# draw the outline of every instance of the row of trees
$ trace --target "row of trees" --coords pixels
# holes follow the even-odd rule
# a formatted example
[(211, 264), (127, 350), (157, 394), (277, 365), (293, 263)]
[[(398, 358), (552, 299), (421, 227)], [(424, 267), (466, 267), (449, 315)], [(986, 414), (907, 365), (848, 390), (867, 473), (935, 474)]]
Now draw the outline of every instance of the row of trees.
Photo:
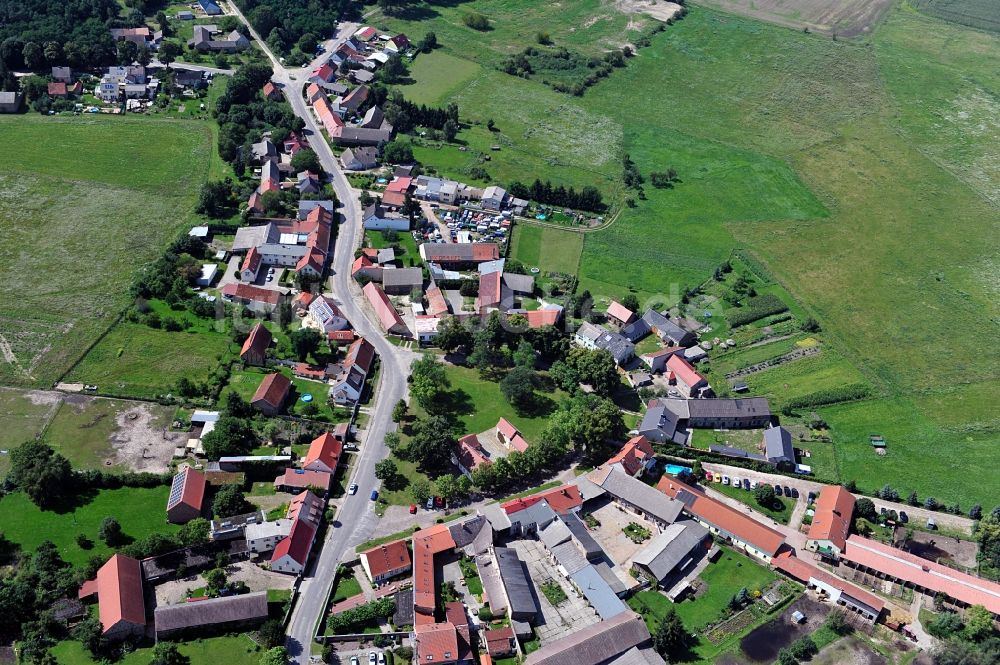
[(454, 140), (459, 128), (459, 106), (454, 103), (449, 103), (445, 108), (435, 107), (429, 107), (424, 104), (418, 105), (405, 99), (401, 92), (393, 91), (385, 100), (382, 107), (387, 120), (393, 125), (398, 132), (408, 132), (418, 126), (433, 129), (441, 130), (449, 141)]
[(594, 212), (601, 212), (606, 209), (600, 191), (594, 186), (584, 186), (580, 191), (576, 191), (572, 186), (567, 189), (562, 185), (553, 186), (547, 179), (544, 183), (536, 178), (533, 183), (529, 186), (515, 180), (509, 184), (508, 190), (512, 197), (527, 199), (544, 204)]

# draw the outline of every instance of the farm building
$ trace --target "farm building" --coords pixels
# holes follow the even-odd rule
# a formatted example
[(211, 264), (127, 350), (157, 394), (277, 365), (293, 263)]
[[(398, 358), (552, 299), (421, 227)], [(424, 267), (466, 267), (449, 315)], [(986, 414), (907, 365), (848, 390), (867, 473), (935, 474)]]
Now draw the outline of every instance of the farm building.
[(114, 554), (106, 563), (99, 568), (95, 578), (84, 583), (79, 590), (79, 598), (82, 599), (97, 595), (98, 613), (102, 628), (102, 635), (105, 639), (118, 640), (129, 638), (141, 638), (145, 632), (146, 620), (141, 566), (138, 560), (119, 554)]
[(204, 474), (190, 467), (186, 467), (174, 476), (166, 508), (168, 522), (182, 524), (201, 516), (204, 498), (206, 492), (207, 480)]

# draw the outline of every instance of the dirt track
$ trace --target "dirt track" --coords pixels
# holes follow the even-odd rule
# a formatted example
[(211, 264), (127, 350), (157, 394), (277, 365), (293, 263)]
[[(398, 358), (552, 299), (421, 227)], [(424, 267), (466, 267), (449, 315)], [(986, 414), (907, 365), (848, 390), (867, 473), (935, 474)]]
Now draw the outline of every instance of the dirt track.
[(850, 37), (871, 33), (876, 25), (893, 5), (892, 0), (693, 0), (697, 4), (796, 29), (807, 28), (813, 32), (841, 37)]

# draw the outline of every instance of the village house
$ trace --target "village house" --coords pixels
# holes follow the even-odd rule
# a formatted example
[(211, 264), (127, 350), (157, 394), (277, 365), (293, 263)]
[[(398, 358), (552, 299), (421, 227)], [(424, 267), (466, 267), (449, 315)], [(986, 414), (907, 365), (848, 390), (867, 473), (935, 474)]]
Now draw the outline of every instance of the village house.
[(264, 98), (270, 101), (281, 101), (283, 97), (280, 89), (273, 81), (269, 81), (263, 85), (262, 92)]
[(351, 274), (354, 279), (380, 282), (382, 277), (383, 268), (375, 262), (367, 255), (361, 254), (354, 261), (351, 268)]
[(285, 469), (283, 473), (275, 478), (273, 485), (276, 492), (300, 493), (304, 490), (314, 491), (318, 494), (324, 495), (328, 492), (332, 478), (331, 474), (320, 471), (314, 471), (290, 467)]
[(420, 175), (416, 178), (414, 198), (432, 202), (439, 202), (451, 205), (457, 203), (466, 189), (466, 185), (453, 181), (431, 176)]
[(0, 113), (19, 113), (22, 107), (23, 97), (22, 93), (6, 91), (4, 92), (0, 92)]
[(309, 491), (304, 491), (290, 502), (286, 517), (292, 524), (288, 536), (278, 542), (273, 551), (270, 561), (271, 570), (296, 575), (300, 574), (305, 568), (325, 507), (321, 499)]
[(550, 641), (526, 656), (525, 665), (619, 665), (630, 664), (663, 665), (663, 660), (652, 647), (652, 640), (643, 618), (634, 612), (626, 611), (611, 618), (595, 623), (561, 638)]
[(677, 575), (689, 569), (707, 554), (712, 544), (711, 536), (707, 529), (693, 520), (681, 520), (668, 526), (632, 557), (632, 571), (655, 586), (670, 588), (676, 580)]
[(839, 559), (846, 547), (855, 505), (855, 497), (847, 489), (838, 485), (823, 485), (815, 504), (814, 516), (807, 535), (806, 549), (818, 553), (824, 557), (835, 561)]
[(668, 381), (675, 386), (680, 394), (687, 398), (701, 397), (710, 390), (707, 379), (695, 370), (693, 366), (679, 354), (672, 354), (666, 362), (666, 374)]
[(302, 461), (302, 469), (332, 474), (336, 471), (343, 449), (343, 444), (329, 432), (325, 432), (313, 440), (306, 455)]
[(529, 445), (520, 432), (517, 427), (501, 416), (496, 427), (497, 439), (506, 449), (522, 453), (526, 452)]
[(262, 164), (269, 161), (274, 162), (278, 160), (278, 152), (276, 147), (270, 138), (263, 138), (262, 140), (251, 145), (251, 156), (254, 163), (258, 164)]
[(264, 554), (273, 551), (277, 544), (289, 535), (292, 525), (292, 519), (281, 518), (276, 520), (257, 520), (246, 524), (243, 530), (249, 552), (253, 554)]
[(611, 465), (596, 470), (587, 475), (588, 479), (607, 493), (616, 504), (654, 523), (661, 531), (677, 520), (683, 509), (681, 503), (676, 501), (630, 475), (619, 465)]
[(633, 477), (641, 476), (646, 471), (656, 466), (653, 448), (649, 440), (644, 435), (638, 435), (626, 442), (619, 451), (606, 462), (604, 466), (619, 465), (624, 472)]
[(621, 328), (633, 322), (636, 318), (636, 314), (616, 301), (612, 301), (606, 312), (606, 318), (611, 325)]
[(463, 474), (470, 476), (480, 466), (491, 462), (477, 435), (473, 433), (460, 437), (452, 454), (452, 463), (456, 465)]
[(408, 295), (415, 290), (419, 290), (422, 286), (423, 282), (423, 269), (419, 267), (410, 267), (408, 268), (398, 268), (384, 269), (382, 273), (382, 283), (383, 289), (387, 294), (398, 295)]
[(420, 255), (424, 261), (437, 263), (442, 266), (447, 266), (457, 268), (468, 266), (474, 266), (487, 261), (496, 261), (499, 257), (499, 246), (493, 243), (422, 243), (419, 248)]
[(396, 209), (401, 208), (405, 203), (407, 195), (411, 188), (413, 180), (408, 176), (399, 176), (393, 178), (387, 185), (383, 191), (381, 199), (383, 205)]
[(378, 166), (378, 151), (373, 147), (357, 147), (353, 148), (348, 148), (341, 154), (340, 159), (341, 163), (345, 170), (356, 171), (363, 171), (372, 169)]
[(432, 281), (425, 291), (426, 308), (425, 309), (428, 316), (435, 317), (440, 317), (449, 313), (449, 309), (448, 304), (441, 291)]
[[(261, 266), (277, 266), (291, 268), (298, 274), (313, 277), (321, 277), (329, 255), (333, 219), (332, 202), (318, 201), (300, 202), (300, 215), (302, 203), (313, 204), (300, 219), (285, 221), (271, 221), (262, 225), (238, 228), (232, 247), (234, 253), (247, 252), (248, 257), (254, 248), (261, 258), (251, 260), (245, 259), (241, 277), (245, 281), (255, 280)], [(265, 162), (265, 167), (273, 166), (273, 162)], [(321, 203), (330, 203), (329, 209), (325, 206)]]
[(248, 365), (252, 365), (261, 366), (265, 364), (267, 352), (272, 342), (273, 337), (270, 331), (265, 327), (263, 323), (257, 323), (251, 331), (243, 345), (240, 354), (240, 359)]
[(408, 231), (410, 226), (410, 221), (408, 217), (388, 210), (387, 208), (380, 204), (372, 204), (363, 210), (362, 219), (364, 228), (368, 230), (381, 230)]
[(349, 327), (349, 323), (337, 305), (331, 300), (325, 296), (320, 295), (313, 298), (308, 307), (309, 322), (316, 326), (321, 332), (328, 336), (335, 331), (342, 331)]
[(674, 354), (683, 354), (685, 348), (677, 346), (669, 346), (655, 351), (646, 353), (641, 355), (640, 359), (649, 369), (650, 373), (661, 373), (665, 371), (667, 362)]
[(98, 614), (101, 625), (102, 637), (108, 640), (122, 640), (130, 638), (141, 638), (145, 631), (146, 621), (142, 574), (140, 561), (120, 554), (115, 554), (97, 570), (96, 577), (83, 583), (77, 596), (82, 600), (97, 595)]
[(493, 185), (484, 189), (481, 201), (482, 208), (486, 210), (499, 211), (503, 209), (507, 196), (506, 191), (501, 187)]
[(72, 71), (70, 67), (53, 66), (51, 69), (51, 77), (53, 81), (68, 84), (66, 85), (73, 83)]
[(142, 47), (147, 45), (151, 35), (150, 29), (145, 26), (140, 27), (128, 28), (114, 28), (110, 29), (110, 34), (115, 41), (126, 41), (134, 43), (138, 46)]
[(197, 4), (201, 11), (208, 16), (212, 16), (221, 15), (223, 12), (220, 6), (212, 0), (197, 0)]
[(765, 430), (763, 436), (762, 447), (764, 451), (764, 455), (768, 462), (776, 465), (784, 463), (793, 465), (796, 463), (794, 446), (792, 440), (792, 435), (786, 428), (779, 426), (774, 426)]
[(670, 442), (686, 445), (690, 429), (754, 429), (768, 427), (773, 420), (766, 398), (748, 398), (736, 399), (714, 398), (689, 400), (680, 398), (657, 398), (650, 401), (637, 432), (656, 442)]
[(278, 415), (282, 411), (287, 400), (291, 389), (291, 381), (281, 373), (273, 373), (266, 376), (251, 399), (251, 405), (265, 415), (270, 416)]
[(335, 365), (333, 371), (333, 376), (330, 381), (329, 397), (334, 403), (344, 405), (351, 405), (360, 400), (365, 388), (365, 382), (374, 369), (376, 356), (374, 346), (364, 338), (360, 337), (351, 344), (346, 353), (344, 361)]
[(310, 171), (301, 171), (297, 175), (296, 189), (302, 194), (317, 194), (321, 191), (322, 183), (318, 175)]
[(409, 335), (409, 331), (404, 321), (382, 289), (373, 281), (364, 286), (362, 290), (369, 304), (375, 312), (383, 329), (388, 333), (405, 336)]
[(588, 322), (583, 322), (574, 334), (574, 342), (584, 348), (605, 350), (610, 354), (618, 366), (626, 364), (633, 358), (635, 349), (634, 344), (621, 334), (609, 331), (604, 328)]
[(253, 312), (264, 313), (269, 313), (276, 309), (286, 298), (285, 292), (281, 290), (258, 287), (250, 284), (234, 283), (228, 283), (220, 291), (225, 301), (244, 305)]
[(173, 477), (166, 509), (168, 523), (183, 524), (201, 516), (206, 493), (207, 481), (206, 475), (187, 465)]
[(662, 343), (672, 346), (689, 347), (696, 343), (697, 339), (695, 334), (682, 328), (667, 317), (651, 309), (645, 312), (642, 317), (624, 326), (621, 331), (624, 336), (634, 343), (639, 341), (650, 334), (655, 334)]
[(775, 557), (772, 562), (774, 568), (803, 583), (809, 588), (816, 590), (835, 604), (863, 617), (869, 621), (876, 622), (885, 608), (885, 602), (874, 594), (837, 577), (818, 567), (794, 556), (783, 556)]
[(399, 540), (381, 545), (361, 553), (360, 557), (362, 566), (371, 582), (375, 585), (380, 585), (395, 577), (407, 574), (412, 570), (412, 564), (409, 549), (405, 540)]
[(236, 29), (231, 32), (222, 39), (213, 38), (219, 31), (216, 25), (194, 25), (193, 38), (188, 41), (188, 46), (202, 52), (213, 51), (218, 52), (233, 53), (244, 50), (250, 47), (250, 41)]

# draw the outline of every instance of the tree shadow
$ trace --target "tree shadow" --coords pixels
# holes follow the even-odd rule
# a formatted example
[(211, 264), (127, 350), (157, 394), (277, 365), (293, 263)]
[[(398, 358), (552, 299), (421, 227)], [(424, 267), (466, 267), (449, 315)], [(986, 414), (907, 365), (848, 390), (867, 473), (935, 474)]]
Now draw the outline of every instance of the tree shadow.
[(474, 404), (470, 395), (464, 389), (457, 389), (446, 392), (447, 397), (441, 399), (443, 407), (441, 411), (441, 415), (459, 416), (468, 414), (473, 410)]

